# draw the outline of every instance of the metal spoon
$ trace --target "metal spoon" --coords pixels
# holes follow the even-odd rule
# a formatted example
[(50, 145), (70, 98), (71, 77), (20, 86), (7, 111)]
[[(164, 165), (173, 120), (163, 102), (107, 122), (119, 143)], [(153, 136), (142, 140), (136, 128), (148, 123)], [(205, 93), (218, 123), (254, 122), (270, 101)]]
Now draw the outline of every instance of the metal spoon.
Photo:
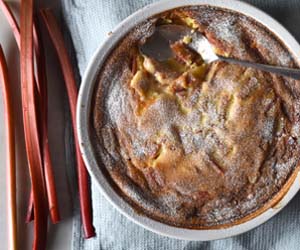
[(187, 46), (200, 54), (205, 63), (210, 63), (218, 60), (236, 64), (243, 66), (255, 68), (261, 70), (278, 74), (284, 76), (290, 77), (296, 79), (300, 80), (300, 69), (296, 69), (290, 68), (256, 63), (235, 59), (222, 56), (215, 53), (212, 46), (205, 36), (198, 32), (187, 27), (182, 25), (169, 24), (167, 25), (162, 25), (157, 27), (152, 35), (148, 38), (144, 44), (140, 45), (140, 51), (145, 55), (155, 59), (159, 61), (164, 61), (173, 57), (174, 57), (173, 52), (170, 47), (170, 44), (180, 40), (187, 36), (191, 38), (191, 42), (187, 44)]

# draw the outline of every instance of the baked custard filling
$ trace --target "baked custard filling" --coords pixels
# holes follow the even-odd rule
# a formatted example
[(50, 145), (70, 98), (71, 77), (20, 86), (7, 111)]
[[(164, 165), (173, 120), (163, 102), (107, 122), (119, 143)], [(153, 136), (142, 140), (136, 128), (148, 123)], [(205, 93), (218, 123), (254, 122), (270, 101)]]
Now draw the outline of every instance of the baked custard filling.
[(200, 56), (185, 45), (190, 42), (189, 36), (172, 45), (175, 57), (165, 62), (160, 62), (141, 54), (138, 49), (138, 45), (144, 42), (156, 26), (171, 23), (186, 25), (204, 34), (214, 46), (218, 53), (240, 59), (283, 66), (298, 67), (298, 65), (282, 42), (265, 27), (250, 18), (236, 12), (208, 6), (196, 6), (177, 9), (156, 16), (135, 27), (113, 50), (102, 67), (95, 93), (92, 113), (91, 132), (100, 167), (104, 171), (117, 192), (139, 212), (161, 222), (181, 227), (196, 228), (210, 228), (237, 223), (247, 216), (261, 209), (279, 192), (295, 170), (299, 162), (300, 126), (299, 81), (249, 68), (223, 62), (204, 63)]

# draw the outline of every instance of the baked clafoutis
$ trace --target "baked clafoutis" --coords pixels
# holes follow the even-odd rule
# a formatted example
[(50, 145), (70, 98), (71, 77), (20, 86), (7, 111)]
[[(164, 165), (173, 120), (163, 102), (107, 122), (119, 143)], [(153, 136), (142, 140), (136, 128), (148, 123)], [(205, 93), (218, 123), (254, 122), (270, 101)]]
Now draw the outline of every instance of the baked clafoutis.
[(218, 54), (255, 62), (299, 68), (296, 60), (280, 39), (264, 26), (247, 16), (225, 9), (208, 6), (187, 6), (159, 14), (139, 24), (124, 37), (110, 53), (100, 71), (92, 102), (90, 126), (90, 135), (100, 168), (119, 196), (126, 200), (138, 213), (160, 222), (178, 227), (198, 229), (207, 229), (225, 227), (248, 220), (275, 204), (280, 198), (294, 174), (298, 170), (300, 134), (300, 82), (289, 78), (257, 70), (223, 62), (204, 63), (200, 56), (185, 45), (190, 41), (188, 37), (171, 45), (175, 57), (161, 63), (141, 54), (139, 47), (153, 32), (156, 26), (170, 23), (184, 25), (204, 34), (213, 45)]

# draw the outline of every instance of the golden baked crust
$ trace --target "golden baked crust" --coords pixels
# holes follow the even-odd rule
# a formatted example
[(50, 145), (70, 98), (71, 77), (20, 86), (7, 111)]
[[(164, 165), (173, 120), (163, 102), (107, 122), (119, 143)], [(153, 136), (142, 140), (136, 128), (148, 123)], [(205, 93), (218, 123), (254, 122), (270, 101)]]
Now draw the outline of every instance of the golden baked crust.
[(137, 47), (151, 32), (155, 24), (166, 22), (184, 23), (203, 32), (221, 54), (251, 61), (294, 67), (298, 66), (292, 56), (280, 41), (264, 27), (250, 18), (228, 10), (204, 6), (177, 9), (152, 18), (141, 24), (131, 31), (110, 54), (99, 76), (99, 83), (95, 90), (94, 105), (92, 112), (91, 131), (93, 142), (99, 161), (99, 165), (121, 196), (133, 205), (136, 210), (154, 219), (176, 226), (194, 228), (210, 228), (234, 223), (254, 213), (271, 201), (288, 180), (298, 165), (300, 127), (299, 126), (300, 105), (299, 98), (299, 81), (256, 70), (222, 62), (217, 62), (206, 65), (190, 51), (180, 45), (174, 47), (178, 59), (164, 63), (160, 63), (139, 54)]

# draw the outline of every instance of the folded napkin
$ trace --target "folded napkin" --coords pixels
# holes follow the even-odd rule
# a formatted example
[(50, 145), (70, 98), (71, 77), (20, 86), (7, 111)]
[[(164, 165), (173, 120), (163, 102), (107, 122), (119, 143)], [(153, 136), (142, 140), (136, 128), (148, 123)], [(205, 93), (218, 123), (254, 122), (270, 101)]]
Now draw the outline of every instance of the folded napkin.
[[(236, 249), (262, 250), (269, 249), (287, 250), (300, 249), (300, 194), (297, 195), (283, 211), (263, 225), (245, 234), (227, 239), (208, 242), (192, 242), (172, 239), (165, 237), (159, 236), (136, 225), (118, 212), (112, 206), (99, 192), (94, 182), (92, 182), (93, 216), (94, 220), (94, 224), (97, 231), (97, 237), (84, 241), (78, 209), (76, 210), (74, 218), (73, 229), (72, 250), (139, 250), (148, 249), (157, 250), (170, 249), (174, 250), (181, 249), (191, 250), (196, 249), (227, 249), (225, 250)], [(86, 1), (78, 0), (64, 0), (62, 3), (62, 15), (66, 26), (71, 36), (75, 51), (80, 75), (82, 75), (93, 53), (103, 40), (108, 32), (112, 30), (117, 24), (129, 15), (140, 8), (154, 1), (155, 0), (90, 0)], [(268, 13), (280, 22), (300, 41), (300, 0), (249, 0), (248, 2), (260, 8)], [(66, 159), (72, 159), (71, 151)], [(79, 204), (74, 204), (77, 209)], [(65, 140), (69, 142), (70, 137)], [(67, 133), (68, 138), (71, 133)]]

